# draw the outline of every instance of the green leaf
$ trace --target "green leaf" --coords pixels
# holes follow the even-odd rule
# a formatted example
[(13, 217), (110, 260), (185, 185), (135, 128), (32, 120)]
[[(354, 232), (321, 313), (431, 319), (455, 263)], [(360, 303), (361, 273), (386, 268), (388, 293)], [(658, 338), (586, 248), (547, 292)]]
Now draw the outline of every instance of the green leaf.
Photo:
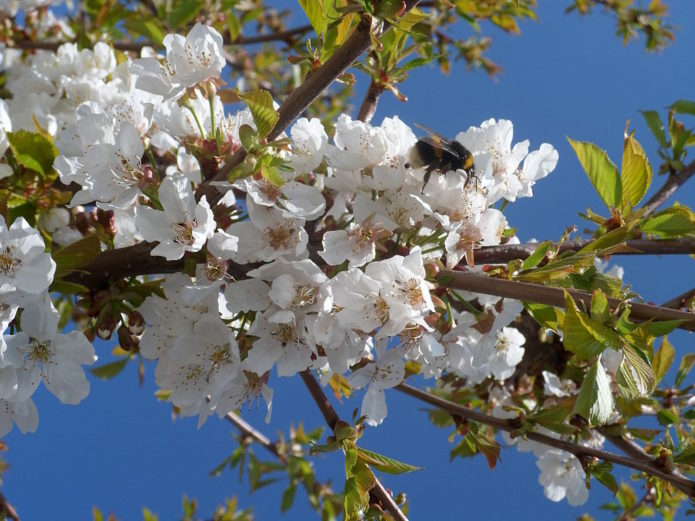
[(296, 492), (296, 485), (292, 482), (285, 490), (282, 495), (281, 506), (281, 512), (285, 512), (290, 509), (293, 504)]
[(128, 362), (128, 358), (122, 358), (122, 359), (89, 369), (89, 370), (94, 376), (103, 380), (107, 380), (113, 378), (122, 372)]
[(76, 283), (69, 282), (64, 280), (54, 279), (49, 289), (50, 292), (56, 292), (64, 294), (74, 294), (89, 293), (89, 288), (83, 285)]
[(344, 504), (346, 519), (358, 519), (359, 514), (369, 506), (369, 491), (376, 485), (376, 479), (373, 473), (365, 463), (358, 461), (352, 468), (352, 476), (346, 480), (344, 500)]
[(143, 36), (151, 40), (156, 43), (161, 44), (165, 36), (165, 32), (161, 26), (161, 24), (157, 19), (149, 17), (145, 18), (139, 16), (126, 19), (123, 26), (128, 30)]
[(101, 251), (99, 238), (95, 235), (89, 235), (58, 250), (51, 255), (56, 263), (56, 269), (55, 278), (62, 278), (76, 269), (83, 267), (89, 264)]
[(143, 521), (158, 521), (158, 516), (150, 511), (148, 508), (144, 507), (142, 509), (143, 517)]
[(663, 238), (670, 238), (683, 236), (695, 233), (695, 215), (688, 209), (682, 206), (674, 206), (652, 216), (642, 223), (641, 230), (645, 233), (656, 235)]
[(619, 207), (622, 199), (622, 191), (621, 180), (616, 166), (609, 158), (606, 152), (593, 143), (576, 141), (567, 138), (582, 166), (594, 187), (607, 207)]
[(361, 448), (357, 448), (357, 458), (372, 467), (384, 472), (392, 474), (399, 474), (406, 473), (418, 470), (422, 470), (422, 468), (405, 463), (366, 449)]
[(665, 128), (658, 112), (651, 110), (649, 111), (641, 111), (642, 114), (646, 121), (647, 125), (661, 147), (668, 148), (669, 145), (666, 137)]
[(673, 103), (670, 108), (676, 113), (683, 114), (695, 115), (695, 101), (684, 100), (682, 99)]
[(662, 409), (657, 412), (657, 419), (660, 424), (664, 426), (668, 426), (679, 422), (679, 418), (677, 413), (670, 409)]
[(244, 148), (247, 152), (250, 152), (258, 146), (257, 135), (255, 130), (249, 125), (243, 124), (239, 129), (239, 134), (241, 143)]
[(590, 318), (584, 313), (580, 312), (571, 296), (566, 291), (565, 295), (566, 311), (564, 323), (564, 330), (563, 342), (565, 347), (581, 359), (589, 359), (598, 355), (608, 347), (619, 348), (619, 341), (617, 333), (611, 329)]
[(653, 368), (655, 375), (655, 380), (657, 383), (663, 379), (673, 362), (675, 354), (675, 350), (671, 343), (668, 340), (666, 336), (662, 340), (661, 345), (654, 356), (653, 363)]
[(304, 11), (309, 21), (317, 35), (322, 36), (326, 29), (328, 20), (327, 19), (325, 0), (299, 0), (300, 5)]
[(175, 29), (186, 24), (195, 18), (201, 10), (203, 3), (199, 0), (183, 0), (176, 5), (169, 14), (169, 23), (172, 29)]
[(593, 291), (591, 303), (591, 318), (603, 324), (604, 324), (610, 319), (610, 312), (606, 295), (600, 288)]
[(545, 241), (540, 243), (531, 255), (526, 259), (524, 261), (521, 267), (522, 271), (536, 267), (544, 258), (548, 252), (549, 248), (553, 245), (552, 241)]
[(49, 175), (53, 170), (53, 163), (58, 152), (53, 143), (46, 137), (40, 134), (29, 132), (25, 130), (19, 130), (15, 132), (7, 132), (6, 135), (16, 161), (23, 166), (28, 169), (38, 172), (44, 176)]
[(271, 164), (273, 157), (267, 155), (262, 158), (260, 163), (261, 169), (261, 176), (273, 185), (277, 187), (283, 186), (285, 183), (285, 181), (276, 167)]
[(598, 357), (597, 357), (587, 373), (577, 396), (573, 412), (582, 416), (588, 420), (591, 426), (602, 425), (607, 423), (612, 416), (614, 404), (609, 380)]
[(622, 202), (621, 206), (623, 210), (636, 207), (645, 195), (652, 181), (652, 168), (640, 143), (631, 134), (625, 137), (624, 144), (621, 179), (622, 181)]
[(645, 357), (640, 354), (638, 350), (626, 344), (623, 348), (624, 357), (620, 364), (617, 376), (618, 385), (622, 396), (628, 400), (649, 396), (653, 390), (656, 382), (654, 372)]
[(615, 495), (618, 491), (618, 484), (615, 478), (610, 471), (601, 469), (602, 470), (592, 470), (591, 475), (596, 478), (599, 482), (608, 488)]
[(692, 466), (695, 466), (695, 445), (690, 444), (692, 445), (688, 445), (677, 454), (673, 455), (673, 461), (680, 464), (684, 464)]
[(523, 305), (530, 315), (543, 327), (556, 331), (558, 330), (557, 315), (555, 307), (543, 304), (524, 302)]
[(238, 93), (239, 97), (246, 103), (250, 110), (257, 129), (259, 138), (264, 138), (271, 132), (276, 123), (279, 118), (278, 112), (274, 109), (272, 96), (268, 91), (259, 89), (243, 93)]
[(478, 451), (486, 458), (488, 465), (491, 470), (495, 468), (496, 464), (499, 459), (500, 453), (500, 445), (495, 440), (483, 435), (477, 434), (471, 431), (466, 435), (470, 437)]
[(683, 356), (680, 366), (675, 378), (675, 386), (680, 387), (690, 371), (692, 367), (695, 362), (695, 353), (690, 353)]

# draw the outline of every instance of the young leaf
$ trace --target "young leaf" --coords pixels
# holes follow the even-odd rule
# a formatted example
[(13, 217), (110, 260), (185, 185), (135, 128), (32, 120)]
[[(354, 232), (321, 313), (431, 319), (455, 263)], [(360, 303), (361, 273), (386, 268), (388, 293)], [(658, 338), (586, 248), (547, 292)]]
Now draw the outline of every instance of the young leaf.
[(603, 324), (607, 322), (610, 317), (610, 312), (606, 295), (601, 289), (596, 289), (593, 293), (591, 303), (591, 318)]
[(128, 358), (124, 358), (119, 360), (112, 362), (96, 367), (89, 369), (89, 370), (94, 376), (103, 380), (107, 380), (112, 378), (120, 374), (125, 367), (128, 361)]
[(620, 177), (616, 166), (609, 158), (606, 152), (593, 143), (576, 141), (569, 138), (567, 139), (574, 150), (582, 166), (590, 180), (607, 207), (619, 207), (622, 200), (622, 189)]
[(356, 448), (358, 460), (360, 460), (372, 467), (384, 472), (392, 474), (399, 474), (411, 472), (417, 470), (422, 470), (421, 467), (414, 466), (362, 448)]
[(259, 138), (264, 138), (269, 134), (275, 125), (279, 117), (278, 113), (274, 108), (271, 94), (267, 91), (261, 89), (243, 93), (239, 93), (239, 97), (246, 103), (250, 110), (257, 129)]
[(676, 113), (683, 114), (695, 115), (695, 101), (691, 101), (682, 99), (678, 100), (671, 105), (671, 109)]
[(587, 373), (577, 396), (573, 412), (582, 416), (587, 419), (592, 426), (606, 424), (612, 416), (614, 404), (609, 380), (598, 357), (597, 357)]
[(622, 348), (624, 356), (618, 371), (617, 377), (619, 389), (623, 397), (629, 400), (644, 397), (648, 397), (654, 389), (655, 381), (655, 377), (654, 372), (646, 359), (640, 354), (636, 348), (627, 345)]
[(174, 29), (184, 25), (195, 18), (200, 12), (203, 3), (199, 0), (183, 0), (176, 5), (169, 15), (169, 24), (173, 30)]
[(622, 184), (622, 202), (621, 206), (623, 210), (636, 207), (645, 195), (652, 181), (652, 168), (640, 143), (631, 134), (625, 137), (622, 164), (622, 172), (621, 176)]
[(576, 305), (569, 293), (565, 293), (566, 311), (564, 323), (564, 334), (563, 341), (566, 348), (581, 359), (589, 359), (595, 357), (608, 347), (619, 348), (618, 336), (615, 331), (590, 318), (578, 310)]
[(52, 254), (53, 258), (56, 263), (56, 267), (55, 278), (61, 278), (78, 268), (86, 266), (97, 255), (101, 252), (100, 241), (96, 235), (89, 235), (58, 250)]
[(661, 147), (668, 148), (668, 143), (665, 132), (665, 128), (657, 111), (649, 110), (651, 111), (641, 111), (642, 114), (646, 121), (647, 125)]
[(300, 5), (305, 13), (316, 34), (320, 36), (324, 34), (327, 26), (327, 21), (325, 0), (299, 0)]
[(19, 130), (15, 132), (7, 132), (6, 136), (16, 161), (20, 164), (29, 169), (40, 173), (45, 176), (49, 174), (53, 171), (53, 163), (58, 153), (56, 148), (52, 142), (41, 134), (29, 132), (25, 130)]
[(543, 259), (547, 253), (550, 247), (553, 243), (550, 241), (544, 241), (538, 245), (534, 252), (524, 261), (521, 267), (522, 271), (536, 267)]
[(296, 490), (296, 485), (292, 482), (285, 490), (282, 495), (281, 506), (281, 512), (286, 512), (292, 505), (294, 501)]
[(653, 363), (653, 367), (655, 375), (655, 380), (657, 383), (662, 380), (672, 364), (675, 354), (675, 350), (671, 343), (668, 341), (667, 337), (664, 337), (660, 346), (654, 356)]
[(668, 238), (684, 236), (695, 233), (695, 214), (687, 208), (680, 206), (673, 206), (647, 219), (641, 226), (641, 230), (645, 233), (656, 235), (662, 238)]
[(690, 371), (692, 367), (695, 362), (695, 354), (690, 353), (683, 356), (680, 366), (675, 378), (675, 386), (680, 387)]

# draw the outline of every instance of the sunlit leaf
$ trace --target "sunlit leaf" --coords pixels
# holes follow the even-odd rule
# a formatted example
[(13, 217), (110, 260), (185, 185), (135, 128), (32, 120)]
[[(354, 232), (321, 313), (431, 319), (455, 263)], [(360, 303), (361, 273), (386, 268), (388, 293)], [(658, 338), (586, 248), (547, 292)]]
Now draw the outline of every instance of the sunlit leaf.
[(621, 180), (616, 166), (609, 158), (606, 152), (593, 143), (576, 141), (569, 138), (567, 139), (574, 150), (582, 166), (594, 187), (608, 208), (619, 207), (622, 199), (622, 189)]

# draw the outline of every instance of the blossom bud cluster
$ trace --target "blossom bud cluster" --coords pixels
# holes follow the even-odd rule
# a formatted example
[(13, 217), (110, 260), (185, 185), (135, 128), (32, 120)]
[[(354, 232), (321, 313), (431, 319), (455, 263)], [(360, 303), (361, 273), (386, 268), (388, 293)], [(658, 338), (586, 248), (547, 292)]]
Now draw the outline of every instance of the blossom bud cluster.
[[(289, 131), (288, 147), (275, 149), (279, 179), (267, 176), (259, 165), (251, 175), (217, 186), (226, 193), (213, 206), (205, 195), (196, 199), (196, 187), (215, 174), (227, 155), (240, 147), (241, 125), (255, 126), (249, 109), (229, 115), (217, 91), (223, 66), (222, 37), (215, 29), (197, 24), (187, 36), (167, 35), (164, 56), (145, 49), (139, 59), (118, 58), (105, 43), (85, 51), (67, 43), (54, 52), (39, 52), (10, 68), (6, 87), (13, 97), (0, 107), (0, 148), (4, 129), (34, 129), (34, 120), (54, 136), (59, 153), (54, 165), (63, 183), (80, 185), (70, 204), (113, 211), (114, 247), (147, 241), (155, 245), (149, 254), (174, 261), (184, 258), (196, 265), (195, 277), (180, 273), (166, 275), (160, 296), (150, 295), (138, 309), (147, 326), (133, 344), (145, 358), (156, 361), (155, 380), (184, 416), (198, 416), (201, 423), (214, 412), (220, 416), (261, 396), (272, 407), (271, 372), (288, 377), (309, 369), (319, 371), (324, 381), (343, 374), (354, 388), (366, 388), (361, 408), (368, 424), (379, 425), (387, 414), (385, 391), (403, 381), (406, 361), (418, 363), (425, 378), (454, 373), (472, 386), (491, 381), (501, 390), (523, 357), (525, 338), (512, 324), (522, 309), (518, 302), (468, 294), (458, 295), (437, 286), (431, 274), (440, 267), (475, 269), (474, 248), (513, 240), (498, 202), (531, 196), (534, 183), (554, 170), (559, 154), (548, 143), (529, 153), (529, 141), (513, 144), (512, 122), (490, 119), (455, 136), (474, 158), (474, 171), (454, 170), (436, 172), (426, 181), (426, 167), (415, 168), (409, 162), (418, 137), (399, 117), (386, 118), (378, 127), (340, 115), (330, 140), (320, 120), (300, 118)], [(45, 294), (52, 278), (51, 261), (37, 232), (19, 217), (8, 230), (3, 220), (0, 230), (3, 319), (5, 328), (22, 305), (21, 333), (4, 338), (1, 371), (11, 373), (0, 388), (6, 413), (25, 431), (35, 427), (36, 412), (29, 398), (40, 378), (65, 403), (77, 403), (89, 390), (80, 365), (95, 361), (94, 351), (81, 334), (56, 335), (57, 315)], [(539, 461), (546, 490), (554, 478), (545, 469), (576, 464), (546, 453)], [(456, 302), (476, 299), (478, 307), (457, 308)], [(547, 495), (559, 499), (556, 487)], [(572, 502), (581, 497), (566, 492)]]

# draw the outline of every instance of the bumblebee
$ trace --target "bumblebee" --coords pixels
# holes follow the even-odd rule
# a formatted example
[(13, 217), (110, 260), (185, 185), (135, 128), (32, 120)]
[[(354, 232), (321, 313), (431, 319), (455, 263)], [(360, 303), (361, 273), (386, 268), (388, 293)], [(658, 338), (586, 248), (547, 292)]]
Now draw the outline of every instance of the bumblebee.
[(466, 174), (466, 186), (472, 177), (476, 179), (474, 161), (471, 152), (456, 140), (450, 140), (423, 126), (415, 124), (420, 128), (426, 131), (430, 135), (419, 138), (408, 154), (408, 161), (405, 165), (406, 168), (426, 168), (424, 177), (423, 192), (433, 172), (444, 174), (448, 171), (463, 170)]

